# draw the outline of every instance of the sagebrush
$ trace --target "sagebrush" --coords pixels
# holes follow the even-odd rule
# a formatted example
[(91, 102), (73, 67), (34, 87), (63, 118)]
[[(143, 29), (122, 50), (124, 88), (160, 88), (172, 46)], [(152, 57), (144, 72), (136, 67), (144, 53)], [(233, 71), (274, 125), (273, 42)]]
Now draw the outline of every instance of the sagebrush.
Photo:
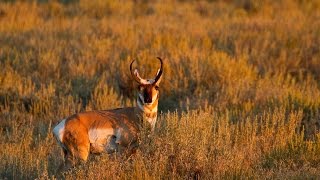
[[(178, 179), (199, 178), (203, 179), (226, 178), (318, 178), (320, 170), (320, 144), (318, 131), (320, 126), (320, 5), (318, 0), (302, 1), (296, 0), (266, 1), (237, 0), (223, 1), (158, 1), (51, 0), (47, 1), (0, 1), (0, 159), (0, 178), (15, 179), (56, 178), (79, 179)], [(155, 134), (150, 139), (147, 134), (141, 133), (141, 144), (136, 155), (128, 159), (116, 158), (105, 155), (91, 157), (90, 161), (62, 174), (55, 172), (63, 158), (60, 149), (52, 136), (52, 127), (60, 120), (74, 113), (96, 109), (108, 109), (135, 105), (135, 82), (130, 78), (129, 65), (132, 59), (137, 59), (143, 77), (154, 77), (152, 70), (158, 68), (153, 59), (158, 56), (164, 58), (164, 69), (159, 106), (160, 113)]]

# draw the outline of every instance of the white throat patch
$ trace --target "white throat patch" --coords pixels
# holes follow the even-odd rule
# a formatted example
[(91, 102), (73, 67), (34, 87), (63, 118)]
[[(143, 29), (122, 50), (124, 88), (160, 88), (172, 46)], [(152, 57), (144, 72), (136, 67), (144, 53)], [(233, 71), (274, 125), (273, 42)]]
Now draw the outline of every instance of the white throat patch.
[(146, 118), (149, 123), (150, 123), (152, 131), (154, 131), (157, 118), (157, 116), (153, 117), (155, 118)]
[[(144, 103), (140, 101), (142, 101), (144, 100), (143, 96), (140, 94), (138, 94), (137, 103), (137, 107), (142, 111), (144, 120), (146, 120), (151, 125), (152, 131), (154, 131), (157, 118), (158, 105), (154, 106), (151, 110), (151, 108), (155, 102), (156, 103), (157, 98), (158, 94), (157, 94), (152, 97), (152, 103), (148, 104), (144, 104)], [(155, 113), (155, 116), (151, 117), (146, 117), (146, 114), (150, 114), (151, 113)]]

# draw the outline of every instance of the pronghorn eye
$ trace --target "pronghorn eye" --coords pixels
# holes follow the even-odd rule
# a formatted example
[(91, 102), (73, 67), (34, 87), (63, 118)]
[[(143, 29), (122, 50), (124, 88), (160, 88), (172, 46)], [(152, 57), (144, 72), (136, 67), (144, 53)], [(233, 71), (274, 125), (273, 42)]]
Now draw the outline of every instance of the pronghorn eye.
[(155, 86), (155, 89), (158, 90), (159, 90), (159, 86)]
[(141, 85), (138, 86), (139, 91), (143, 91), (144, 87)]

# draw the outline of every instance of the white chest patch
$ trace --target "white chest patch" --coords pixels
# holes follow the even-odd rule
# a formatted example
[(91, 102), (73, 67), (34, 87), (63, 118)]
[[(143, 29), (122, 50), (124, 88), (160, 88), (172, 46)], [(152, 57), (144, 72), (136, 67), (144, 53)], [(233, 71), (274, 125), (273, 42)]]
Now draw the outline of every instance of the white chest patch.
[(98, 142), (101, 141), (109, 136), (115, 135), (114, 129), (110, 128), (106, 129), (90, 129), (89, 132), (89, 137), (90, 143)]
[(114, 152), (116, 149), (116, 147), (114, 143), (116, 133), (114, 129), (110, 128), (104, 129), (100, 128), (98, 129), (90, 129), (88, 133), (91, 146), (91, 151), (93, 152), (100, 153), (106, 151), (109, 153)]
[(110, 128), (106, 129), (90, 129), (88, 133), (89, 135), (89, 139), (90, 143), (95, 144), (101, 144), (101, 145), (105, 144), (106, 140), (109, 136), (115, 135), (115, 133), (114, 129)]
[(64, 119), (53, 129), (53, 133), (55, 137), (60, 145), (60, 146), (64, 147), (63, 143), (62, 143), (65, 127), (65, 123), (66, 119)]
[(157, 116), (153, 118), (147, 118), (147, 120), (150, 124), (152, 129), (152, 131), (154, 131), (157, 118)]

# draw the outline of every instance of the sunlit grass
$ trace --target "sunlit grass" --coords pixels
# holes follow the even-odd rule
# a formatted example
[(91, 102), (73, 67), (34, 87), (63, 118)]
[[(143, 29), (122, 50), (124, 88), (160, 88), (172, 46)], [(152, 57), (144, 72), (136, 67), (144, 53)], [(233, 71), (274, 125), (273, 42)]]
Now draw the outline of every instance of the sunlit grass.
[[(0, 178), (15, 179), (55, 178), (80, 179), (178, 179), (198, 178), (204, 179), (227, 178), (318, 178), (320, 170), (320, 145), (318, 132), (320, 127), (320, 5), (318, 1), (298, 1), (282, 0), (277, 2), (244, 0), (234, 1), (170, 1), (134, 2), (128, 1), (81, 0), (77, 1), (8, 1), (0, 3), (0, 163)], [(55, 172), (62, 161), (62, 152), (52, 136), (52, 127), (60, 120), (77, 112), (95, 109), (107, 109), (135, 105), (135, 85), (130, 76), (129, 65), (132, 59), (136, 59), (143, 77), (153, 77), (158, 67), (156, 56), (164, 58), (164, 74), (160, 90), (159, 118), (155, 135), (150, 138), (142, 130), (140, 147), (136, 155), (128, 159), (103, 156), (92, 156), (89, 161), (63, 174)]]

